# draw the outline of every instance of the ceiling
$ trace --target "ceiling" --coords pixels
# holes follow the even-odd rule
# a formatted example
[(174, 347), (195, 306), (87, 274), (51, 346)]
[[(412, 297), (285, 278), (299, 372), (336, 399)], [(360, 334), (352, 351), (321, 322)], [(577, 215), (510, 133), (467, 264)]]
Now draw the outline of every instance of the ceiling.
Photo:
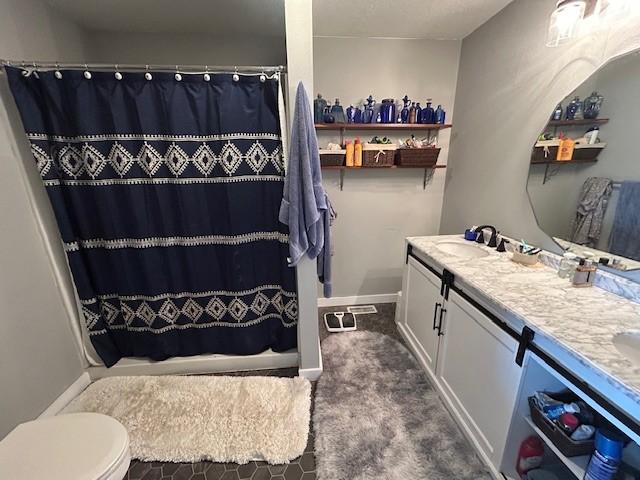
[(462, 39), (488, 20), (513, 0), (313, 0), (314, 36), (343, 36), (399, 38)]
[[(249, 35), (254, 36), (284, 36), (284, 0), (43, 0), (88, 30), (117, 32), (175, 33), (179, 34), (205, 33), (215, 36)], [(455, 39), (463, 38), (488, 20), (513, 0), (313, 0), (314, 36), (339, 36), (405, 38)]]
[(114, 32), (160, 33), (176, 33), (180, 34), (205, 33), (217, 36), (249, 35), (254, 36), (284, 36), (284, 0), (44, 0), (50, 5), (72, 19), (82, 27), (91, 30)]

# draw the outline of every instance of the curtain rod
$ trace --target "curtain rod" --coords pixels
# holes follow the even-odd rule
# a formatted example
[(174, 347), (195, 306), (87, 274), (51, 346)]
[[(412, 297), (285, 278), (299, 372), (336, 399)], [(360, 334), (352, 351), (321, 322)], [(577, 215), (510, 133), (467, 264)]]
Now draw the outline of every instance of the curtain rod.
[(43, 70), (58, 69), (86, 70), (129, 71), (147, 71), (147, 70), (172, 72), (191, 73), (200, 73), (232, 72), (263, 73), (286, 72), (286, 67), (281, 65), (277, 66), (248, 66), (195, 65), (170, 65), (148, 64), (116, 64), (94, 63), (69, 63), (45, 61), (4, 60), (3, 58), (0, 62), (1, 66), (9, 66), (28, 69), (39, 69)]

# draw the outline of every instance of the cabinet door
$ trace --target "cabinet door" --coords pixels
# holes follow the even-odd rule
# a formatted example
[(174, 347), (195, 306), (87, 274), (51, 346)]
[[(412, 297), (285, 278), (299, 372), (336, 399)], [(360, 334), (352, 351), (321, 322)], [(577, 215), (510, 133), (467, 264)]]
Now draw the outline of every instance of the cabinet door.
[(466, 431), (474, 439), (477, 446), (492, 464), (499, 470), (520, 379), (521, 370), (515, 362), (518, 345), (515, 340), (499, 328), (487, 317), (453, 291), (450, 292), (443, 324), (437, 368), (437, 380), (446, 401)]
[(443, 299), (440, 294), (441, 280), (418, 262), (414, 258), (410, 257), (408, 262), (405, 289), (402, 295), (405, 299), (403, 325), (415, 352), (426, 366), (432, 376), (435, 375), (436, 360), (439, 340), (438, 334), (434, 327), (434, 315), (439, 314)]

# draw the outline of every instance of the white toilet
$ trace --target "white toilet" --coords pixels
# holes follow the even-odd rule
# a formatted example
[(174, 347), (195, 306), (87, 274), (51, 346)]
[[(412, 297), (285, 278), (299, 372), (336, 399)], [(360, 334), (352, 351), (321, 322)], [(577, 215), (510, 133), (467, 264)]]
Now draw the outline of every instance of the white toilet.
[(0, 442), (0, 479), (23, 480), (47, 479), (52, 480), (121, 480), (125, 477), (130, 463), (129, 440), (127, 431), (117, 420), (101, 414), (93, 413), (73, 413), (35, 420), (18, 425), (11, 433)]

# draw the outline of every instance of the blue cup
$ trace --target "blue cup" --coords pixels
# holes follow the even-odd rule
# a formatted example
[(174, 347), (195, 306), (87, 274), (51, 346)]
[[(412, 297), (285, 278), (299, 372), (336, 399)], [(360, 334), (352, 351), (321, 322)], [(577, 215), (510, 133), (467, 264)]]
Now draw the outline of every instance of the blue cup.
[(470, 229), (466, 229), (464, 235), (465, 240), (471, 241), (475, 241), (477, 239), (478, 233)]

